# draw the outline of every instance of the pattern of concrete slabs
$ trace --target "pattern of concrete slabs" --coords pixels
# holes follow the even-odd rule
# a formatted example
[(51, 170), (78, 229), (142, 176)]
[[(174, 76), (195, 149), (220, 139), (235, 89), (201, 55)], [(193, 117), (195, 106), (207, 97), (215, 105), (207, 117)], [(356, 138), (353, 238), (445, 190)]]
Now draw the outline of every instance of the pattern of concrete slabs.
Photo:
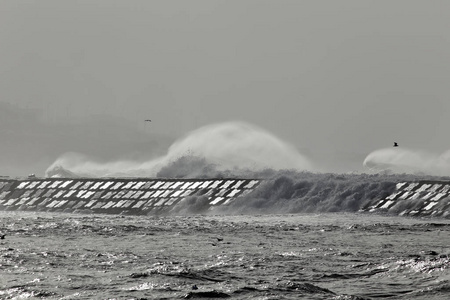
[(251, 179), (219, 179), (197, 180), (191, 179), (187, 180), (161, 179), (154, 180), (126, 179), (60, 179), (37, 179), (0, 181), (0, 208), (25, 207), (45, 208), (50, 210), (67, 209), (87, 209), (99, 212), (111, 212), (123, 209), (137, 213), (141, 210), (152, 211), (163, 211), (165, 207), (169, 208), (189, 196), (203, 196), (208, 198), (211, 205), (220, 205), (224, 203), (228, 203), (238, 197), (252, 191), (260, 181)]
[(232, 189), (238, 189), (240, 185), (241, 185), (246, 181), (242, 180), (238, 180), (234, 186), (233, 185)]
[(56, 185), (51, 188), (67, 188), (73, 181), (74, 180), (70, 180), (60, 181), (59, 180), (55, 181)]
[(217, 180), (215, 181), (211, 184), (212, 185), (208, 187), (211, 189), (217, 189), (219, 185), (224, 181), (222, 180)]
[(70, 189), (78, 189), (83, 183), (84, 182), (81, 181), (77, 182), (72, 186), (71, 185)]
[(174, 184), (170, 186), (170, 189), (175, 189), (179, 187), (179, 186), (183, 184), (183, 182), (175, 182)]
[(258, 186), (259, 182), (258, 180), (252, 180), (244, 187), (247, 189), (253, 189), (257, 184)]
[(390, 195), (383, 199), (374, 201), (365, 207), (363, 211), (375, 212), (376, 210), (390, 211), (395, 209), (399, 203), (403, 203), (407, 206), (411, 207), (400, 212), (399, 215), (409, 215), (414, 216), (418, 215), (425, 216), (431, 215), (436, 216), (446, 217), (449, 215), (450, 203), (450, 183), (446, 182), (404, 182), (396, 185), (396, 190)]
[(34, 198), (32, 198), (31, 201), (30, 201), (26, 204), (29, 206), (34, 206), (34, 204), (41, 198), (36, 197)]
[(222, 197), (218, 197), (216, 198), (212, 201), (211, 200), (210, 205), (216, 205), (222, 201), (223, 200), (225, 199)]
[(165, 183), (162, 181), (155, 181), (157, 182), (153, 182), (153, 184), (148, 188), (153, 189), (157, 189), (163, 184)]

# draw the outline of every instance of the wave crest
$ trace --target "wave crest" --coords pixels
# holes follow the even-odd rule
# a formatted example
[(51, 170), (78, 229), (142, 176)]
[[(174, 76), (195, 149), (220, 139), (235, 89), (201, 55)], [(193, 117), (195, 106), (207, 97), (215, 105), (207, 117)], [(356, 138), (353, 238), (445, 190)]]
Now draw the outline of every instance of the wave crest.
[(292, 146), (264, 130), (255, 126), (242, 122), (228, 122), (203, 127), (194, 131), (177, 141), (169, 148), (168, 153), (164, 156), (145, 161), (120, 160), (111, 162), (100, 162), (81, 154), (73, 153), (67, 153), (58, 158), (46, 171), (46, 177), (55, 172), (55, 168), (65, 169), (78, 175), (98, 177), (108, 176), (145, 177), (198, 177), (204, 174), (208, 175), (232, 170), (234, 175), (244, 170), (260, 171), (266, 169), (278, 170), (283, 169), (312, 170), (312, 164)]
[(437, 155), (432, 153), (404, 148), (384, 148), (372, 152), (364, 160), (363, 165), (367, 168), (374, 171), (385, 171), (395, 173), (419, 174), (421, 173), (431, 175), (441, 176), (450, 174), (450, 152), (447, 152), (441, 155)]

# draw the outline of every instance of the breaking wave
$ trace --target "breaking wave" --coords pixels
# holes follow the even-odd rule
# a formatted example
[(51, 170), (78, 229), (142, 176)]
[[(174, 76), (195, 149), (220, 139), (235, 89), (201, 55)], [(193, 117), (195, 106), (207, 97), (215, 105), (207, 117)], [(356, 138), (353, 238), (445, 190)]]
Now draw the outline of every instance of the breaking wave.
[(313, 166), (308, 159), (297, 151), (294, 147), (276, 137), (272, 134), (258, 127), (242, 122), (228, 122), (203, 127), (193, 131), (173, 144), (165, 156), (145, 161), (137, 161), (127, 160), (108, 162), (102, 162), (78, 153), (67, 153), (58, 158), (46, 171), (46, 176), (56, 176), (60, 173), (70, 172), (74, 175), (99, 177), (108, 176), (121, 176), (134, 177), (138, 176), (183, 177), (192, 177), (216, 175), (221, 172), (231, 171), (235, 174), (244, 171), (260, 171), (266, 169), (278, 170), (282, 169), (311, 170)]
[(404, 148), (397, 147), (395, 148), (385, 148), (374, 151), (365, 158), (363, 165), (367, 168), (373, 171), (381, 171), (395, 173), (422, 174), (441, 176), (450, 175), (450, 150), (440, 155), (428, 152)]
[(228, 206), (221, 206), (214, 210), (214, 213), (247, 214), (285, 213), (314, 213), (337, 212), (356, 212), (375, 200), (385, 198), (394, 192), (397, 183), (407, 181), (432, 180), (449, 180), (448, 177), (429, 176), (425, 175), (397, 174), (344, 174), (279, 171), (274, 173), (272, 177), (265, 180), (252, 192), (245, 196), (242, 200), (233, 202)]

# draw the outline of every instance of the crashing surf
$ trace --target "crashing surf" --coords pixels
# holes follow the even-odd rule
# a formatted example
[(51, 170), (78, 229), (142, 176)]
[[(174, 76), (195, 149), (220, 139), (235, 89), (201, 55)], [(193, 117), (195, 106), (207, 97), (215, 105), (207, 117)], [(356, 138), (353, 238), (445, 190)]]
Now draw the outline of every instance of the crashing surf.
[(256, 126), (241, 122), (228, 122), (206, 126), (198, 129), (175, 142), (168, 150), (167, 155), (144, 161), (120, 160), (109, 162), (103, 162), (79, 153), (66, 153), (60, 156), (46, 171), (46, 177), (57, 176), (62, 172), (70, 172), (75, 175), (97, 177), (113, 176), (130, 177), (153, 177), (162, 176), (176, 178), (182, 177), (215, 176), (222, 172), (232, 173), (239, 176), (250, 171), (259, 172), (266, 169), (279, 170), (283, 169), (312, 170), (314, 165), (291, 145), (281, 140), (267, 131)]

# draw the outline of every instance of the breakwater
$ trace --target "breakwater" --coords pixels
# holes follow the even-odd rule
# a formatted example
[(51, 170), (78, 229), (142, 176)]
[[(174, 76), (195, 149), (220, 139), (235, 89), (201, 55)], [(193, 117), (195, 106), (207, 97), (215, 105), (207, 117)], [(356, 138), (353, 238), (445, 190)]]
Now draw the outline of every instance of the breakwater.
[(124, 179), (114, 178), (103, 178), (99, 179), (85, 178), (78, 179), (66, 178), (44, 178), (46, 179), (0, 180), (0, 209), (7, 210), (52, 211), (121, 214), (161, 214), (168, 213), (184, 201), (197, 207), (199, 212), (207, 210), (218, 205), (225, 205), (249, 193), (260, 184), (260, 180), (250, 179), (210, 179), (206, 180), (129, 178)]
[(382, 212), (404, 216), (438, 217), (450, 218), (450, 182), (428, 181), (420, 181), (416, 182), (401, 182), (396, 185), (395, 191), (388, 196), (381, 199), (374, 199), (366, 204), (361, 211), (370, 212)]
[(411, 181), (383, 184), (359, 184), (357, 179), (350, 177), (346, 185), (333, 182), (319, 186), (320, 180), (309, 184), (287, 180), (219, 178), (215, 179), (167, 179), (145, 178), (30, 178), (17, 180), (0, 178), (0, 210), (50, 211), (67, 212), (148, 215), (191, 213), (204, 213), (218, 206), (234, 206), (236, 213), (248, 213), (335, 212), (340, 211), (351, 212), (359, 211), (373, 213), (384, 213), (404, 216), (450, 218), (450, 182), (428, 181)]

